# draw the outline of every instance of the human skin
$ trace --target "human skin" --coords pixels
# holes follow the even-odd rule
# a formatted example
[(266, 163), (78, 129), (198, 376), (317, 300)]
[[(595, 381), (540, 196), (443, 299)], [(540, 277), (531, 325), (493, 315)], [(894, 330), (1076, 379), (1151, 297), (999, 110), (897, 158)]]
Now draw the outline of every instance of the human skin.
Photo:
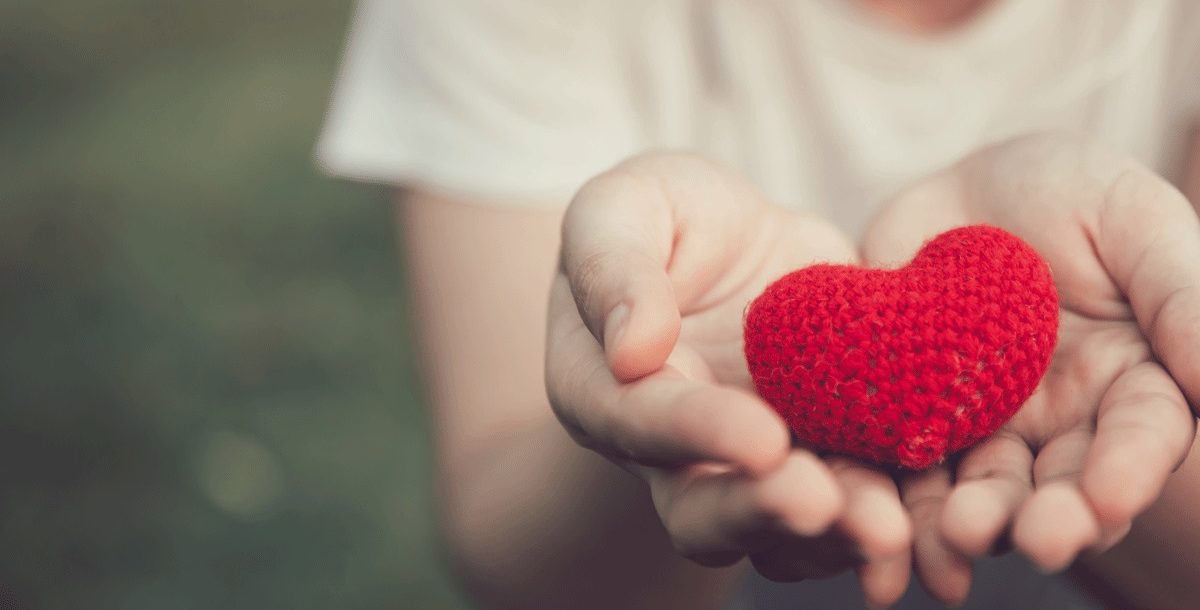
[[(561, 212), (542, 209), (495, 209), (424, 191), (407, 192), (398, 206), (408, 276), (431, 406), (443, 534), (448, 555), (477, 596), (493, 607), (559, 607), (568, 602), (578, 607), (715, 607), (729, 590), (740, 569), (701, 567), (678, 556), (658, 518), (646, 485), (608, 461), (572, 442), (554, 417), (543, 392), (544, 298), (555, 272)], [(1187, 590), (1199, 575), (1186, 548), (1200, 548), (1200, 528), (1188, 516), (1200, 494), (1200, 469), (1192, 458), (1167, 484), (1165, 495), (1135, 527), (1125, 543), (1086, 564), (1115, 588), (1143, 600)], [(954, 547), (936, 536), (938, 519), (918, 519), (920, 562), (935, 562)], [(970, 572), (951, 570), (945, 585), (932, 584), (949, 602), (962, 596)], [(1146, 553), (1170, 569), (1146, 570)], [(968, 566), (969, 554), (959, 554), (948, 566)], [(478, 303), (489, 303), (487, 316), (480, 316)]]
[[(739, 376), (741, 386), (689, 378), (713, 367), (701, 357), (649, 377), (634, 390), (609, 373), (605, 352), (584, 325), (569, 291), (558, 290), (551, 320), (552, 354), (547, 379), (563, 416), (572, 405), (584, 410), (607, 400), (626, 414), (607, 418), (609, 445), (595, 439), (587, 444), (610, 455), (623, 448), (622, 466), (642, 477), (643, 483), (572, 444), (545, 402), (540, 375), (527, 366), (541, 356), (539, 332), (532, 332), (554, 265), (558, 215), (548, 212), (500, 210), (455, 203), (431, 196), (406, 200), (400, 208), (415, 311), (432, 401), (444, 532), (453, 561), (480, 598), (499, 607), (708, 607), (719, 603), (740, 569), (702, 568), (681, 558), (677, 550), (710, 567), (732, 564), (752, 549), (758, 569), (782, 580), (825, 575), (859, 565), (871, 601), (886, 603), (900, 594), (908, 580), (909, 527), (892, 480), (850, 460), (820, 461), (804, 450), (790, 449), (784, 423), (748, 391), (740, 350), (740, 302), (788, 268), (821, 259), (853, 259), (853, 249), (830, 225), (769, 206), (736, 176), (691, 156), (646, 157), (613, 170), (580, 193), (573, 218), (608, 209), (609, 189), (650, 166), (678, 168), (681, 186), (717, 194), (733, 187), (739, 194), (698, 205), (661, 200), (660, 214), (675, 204), (680, 218), (692, 218), (689, 244), (717, 243), (739, 232), (720, 256), (695, 259), (680, 287), (692, 286), (711, 312), (700, 324), (684, 316), (685, 344), (715, 328), (721, 332), (695, 344), (724, 360), (722, 377)], [(586, 252), (597, 236), (620, 241), (619, 222), (575, 224), (598, 229), (575, 234), (565, 222), (567, 237), (583, 255), (584, 285), (604, 266)], [(626, 354), (613, 357), (625, 379), (642, 375), (637, 367), (659, 366), (643, 359), (635, 327), (624, 340)], [(616, 188), (628, 203), (646, 202), (645, 193)], [(635, 325), (653, 310), (635, 306), (630, 322)], [(556, 283), (568, 282), (566, 269), (576, 267), (567, 256)], [(673, 301), (656, 313), (679, 316)], [(622, 265), (608, 269), (622, 277), (634, 275)], [(651, 204), (628, 208), (633, 213), (653, 209)], [(719, 459), (725, 466), (695, 464)], [(761, 239), (770, 229), (779, 240)]]
[[(661, 491), (687, 489), (686, 480), (621, 460), (626, 470), (639, 473), (658, 493), (648, 493), (643, 482), (569, 441), (546, 403), (542, 382), (545, 300), (555, 262), (561, 216), (555, 201), (540, 209), (491, 210), (478, 201), (418, 187), (403, 192), (398, 207), (415, 320), (430, 401), (438, 468), (442, 529), (448, 552), (463, 577), (487, 604), (500, 607), (703, 607), (717, 603), (735, 580), (738, 569), (699, 567), (678, 557), (679, 549), (710, 565), (725, 563), (740, 552), (703, 553), (695, 543), (729, 542), (724, 532), (754, 515), (792, 524), (790, 534), (812, 533), (831, 523), (886, 558), (910, 536), (908, 518), (896, 508), (895, 491), (873, 471), (851, 463), (817, 464), (804, 454), (774, 453), (794, 468), (771, 479), (775, 489), (801, 486), (826, 490), (808, 498), (803, 510), (763, 491), (768, 485), (742, 485), (740, 515), (704, 532), (663, 530), (664, 504), (698, 508), (673, 517), (673, 523), (703, 521), (716, 507), (712, 495), (687, 502), (652, 501), (685, 495)], [(857, 0), (861, 9), (899, 28), (921, 33), (954, 27), (988, 4), (988, 0)], [(907, 556), (859, 565), (870, 601), (881, 604), (899, 594), (909, 570)], [(758, 567), (782, 579), (825, 573), (831, 568), (811, 565), (798, 550), (823, 548), (798, 535), (777, 556), (758, 554)], [(769, 445), (761, 455), (722, 456), (743, 459), (746, 470), (756, 472), (772, 461)], [(896, 527), (862, 526), (863, 516), (883, 512)], [(479, 316), (479, 303), (488, 303), (488, 316)]]
[(606, 460), (572, 442), (553, 415), (546, 398), (543, 377), (546, 300), (557, 254), (562, 208), (500, 209), (428, 191), (402, 192), (396, 207), (412, 320), (429, 408), (440, 539), (446, 560), (475, 599), (487, 608), (712, 608), (726, 596), (735, 574), (699, 566), (675, 554), (656, 517), (643, 484)]
[(646, 481), (665, 529), (680, 553), (706, 565), (730, 565), (746, 555), (760, 572), (775, 580), (799, 580), (858, 567), (869, 602), (886, 605), (902, 592), (907, 581), (909, 528), (892, 481), (881, 471), (844, 458), (822, 459), (802, 447), (792, 447), (783, 421), (754, 393), (741, 349), (742, 315), (746, 304), (774, 279), (792, 269), (820, 261), (853, 262), (856, 256), (850, 242), (828, 223), (770, 205), (741, 178), (708, 160), (681, 154), (648, 154), (629, 160), (589, 182), (574, 199), (564, 221), (560, 271), (552, 288), (546, 376), (551, 405), (572, 436), (582, 445), (609, 457)]
[[(1200, 606), (1200, 594), (1195, 585), (1197, 579), (1196, 566), (1200, 566), (1200, 531), (1194, 516), (1195, 507), (1200, 505), (1200, 455), (1194, 443), (1189, 459), (1168, 480), (1163, 494), (1141, 519), (1136, 520), (1126, 540), (1106, 554), (1085, 559), (1081, 568), (1091, 572), (1092, 579), (1109, 583), (1110, 588), (1128, 600), (1141, 600), (1141, 607), (1158, 610)], [(1200, 213), (1200, 127), (1192, 131), (1190, 161), (1185, 169), (1183, 190)]]
[(991, 4), (993, 0), (852, 0), (862, 11), (898, 29), (905, 30), (920, 34), (929, 34), (951, 29), (968, 21), (979, 12)]
[[(1108, 607), (1123, 609), (1170, 610), (1187, 607), (1200, 607), (1200, 594), (1195, 585), (1200, 575), (1200, 531), (1195, 518), (1195, 507), (1200, 504), (1200, 454), (1197, 450), (1198, 438), (1184, 463), (1167, 480), (1162, 494), (1144, 514), (1135, 520), (1129, 533), (1118, 545), (1103, 553), (1087, 553), (1073, 567), (1072, 574), (1104, 600)], [(1189, 138), (1190, 146), (1179, 184), (1195, 210), (1200, 204), (1200, 129), (1193, 129)]]
[[(864, 259), (875, 265), (905, 259), (926, 239), (952, 226), (980, 223), (998, 225), (1024, 238), (1042, 253), (1054, 270), (1061, 305), (1059, 341), (1049, 372), (1019, 413), (988, 441), (964, 452), (958, 461), (904, 479), (900, 488), (916, 527), (915, 570), (931, 593), (950, 604), (964, 599), (970, 580), (970, 559), (991, 551), (1004, 537), (1045, 571), (1063, 570), (1083, 551), (1103, 551), (1125, 537), (1134, 518), (1157, 501), (1171, 472), (1184, 460), (1195, 436), (1195, 420), (1188, 404), (1200, 404), (1200, 222), (1186, 198), (1162, 178), (1129, 159), (1074, 137), (1053, 134), (1022, 138), (979, 151), (950, 168), (917, 183), (883, 211), (863, 238)], [(1161, 563), (1182, 555), (1170, 544), (1157, 543)], [(1129, 548), (1142, 548), (1148, 541), (1134, 540)]]

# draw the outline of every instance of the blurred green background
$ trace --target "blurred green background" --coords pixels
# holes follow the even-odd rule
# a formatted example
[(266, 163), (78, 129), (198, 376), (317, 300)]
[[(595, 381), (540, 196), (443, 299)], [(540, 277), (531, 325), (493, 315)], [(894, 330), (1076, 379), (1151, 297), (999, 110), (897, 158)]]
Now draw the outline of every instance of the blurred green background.
[(351, 8), (350, 2), (294, 1), (6, 0), (0, 6), (0, 313), (0, 607), (60, 609), (464, 608), (441, 566), (433, 544), (428, 448), (385, 189), (320, 178), (310, 160)]

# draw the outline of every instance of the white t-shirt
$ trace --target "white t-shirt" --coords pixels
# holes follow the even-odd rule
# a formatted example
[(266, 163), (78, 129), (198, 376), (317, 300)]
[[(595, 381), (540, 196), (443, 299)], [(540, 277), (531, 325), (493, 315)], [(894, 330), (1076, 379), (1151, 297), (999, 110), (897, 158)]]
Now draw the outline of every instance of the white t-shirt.
[(583, 181), (623, 158), (652, 147), (695, 150), (737, 167), (778, 204), (827, 214), (851, 233), (859, 231), (880, 203), (911, 180), (945, 166), (981, 145), (1033, 130), (1058, 129), (1086, 133), (1132, 155), (1173, 179), (1178, 172), (1187, 132), (1200, 113), (1200, 2), (1185, 0), (996, 0), (967, 24), (946, 34), (927, 38), (899, 32), (862, 13), (849, 0), (394, 0), (364, 0), (356, 13), (325, 129), (317, 148), (318, 162), (331, 173), (367, 180), (428, 187), (499, 205), (563, 206)]
[[(353, 178), (431, 188), (498, 206), (564, 206), (583, 181), (624, 158), (649, 148), (678, 148), (702, 152), (739, 169), (779, 204), (825, 214), (856, 234), (882, 202), (907, 183), (949, 164), (980, 146), (1026, 132), (1050, 129), (1084, 132), (1132, 155), (1170, 178), (1177, 178), (1188, 132), (1200, 112), (1200, 0), (995, 0), (969, 23), (943, 36), (919, 37), (892, 30), (842, 0), (363, 0), (357, 11), (317, 156), (326, 171)], [(1016, 556), (979, 562), (971, 608), (1094, 608), (1059, 579), (1040, 578)], [(753, 575), (731, 603), (734, 608), (795, 606), (798, 594), (816, 607), (839, 608), (859, 605), (853, 574), (796, 589), (771, 585)], [(912, 587), (896, 609), (937, 607), (918, 587)]]

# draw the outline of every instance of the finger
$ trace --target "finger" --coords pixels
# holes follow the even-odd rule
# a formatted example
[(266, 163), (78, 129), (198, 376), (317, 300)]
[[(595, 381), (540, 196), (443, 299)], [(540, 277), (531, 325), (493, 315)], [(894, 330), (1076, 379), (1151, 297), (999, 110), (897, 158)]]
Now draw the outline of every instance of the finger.
[(1080, 551), (1099, 541), (1101, 533), (1089, 507), (1077, 488), (1068, 483), (1057, 482), (1038, 489), (1019, 513), (1014, 524), (1013, 535), (1013, 544), (1045, 572), (1056, 572), (1066, 568)]
[(757, 398), (740, 390), (707, 385), (671, 375), (671, 371), (664, 371), (638, 382), (613, 404), (597, 406), (583, 415), (584, 425), (591, 442), (586, 445), (612, 457), (656, 466), (710, 461), (732, 464), (753, 473), (764, 473), (777, 466), (787, 455), (790, 436), (783, 421)]
[(1084, 462), (1081, 485), (1085, 496), (1103, 525), (1124, 527), (1159, 496), (1169, 474), (1178, 467), (1186, 456), (1195, 436), (1196, 423), (1176, 383), (1158, 363), (1147, 362), (1138, 365), (1121, 375), (1107, 391), (1101, 402), (1095, 438)]
[(1112, 525), (1100, 524), (1100, 535), (1099, 540), (1088, 548), (1088, 552), (1102, 553), (1110, 549), (1119, 543), (1128, 535), (1132, 528), (1132, 520), (1121, 523)]
[(837, 521), (836, 531), (815, 540), (792, 541), (751, 556), (752, 562), (758, 571), (771, 580), (783, 582), (831, 576), (856, 565), (868, 602), (876, 606), (891, 604), (907, 589), (911, 566), (912, 525), (901, 502), (894, 480), (882, 472), (849, 458), (833, 457), (826, 460), (845, 497), (845, 507)]
[(1013, 526), (1013, 544), (1043, 570), (1052, 573), (1066, 568), (1082, 550), (1100, 541), (1101, 530), (1078, 485), (1085, 457), (1093, 437), (1091, 429), (1076, 428), (1052, 439), (1040, 450), (1034, 463), (1035, 491), (1019, 512)]
[(757, 397), (739, 390), (709, 385), (684, 378), (669, 368), (629, 384), (619, 383), (607, 368), (599, 348), (570, 307), (570, 296), (562, 279), (556, 281), (552, 296), (546, 370), (547, 394), (556, 415), (577, 443), (612, 458), (652, 465), (685, 464), (704, 460), (728, 463), (753, 472), (764, 472), (778, 465), (788, 454), (791, 438), (783, 420)]
[(901, 498), (913, 521), (914, 531), (913, 562), (915, 570), (921, 583), (931, 595), (947, 605), (958, 605), (965, 601), (970, 589), (972, 570), (970, 560), (946, 544), (939, 531), (940, 515), (951, 485), (951, 477), (948, 468), (940, 466), (907, 476), (901, 483)]
[(616, 403), (594, 410), (592, 429), (603, 444), (620, 457), (650, 464), (714, 461), (733, 464), (755, 473), (768, 472), (787, 456), (790, 440), (788, 429), (781, 418), (757, 397), (737, 389), (709, 385), (674, 376), (667, 370), (636, 383), (626, 391)]
[(1086, 454), (1094, 439), (1094, 433), (1090, 428), (1079, 426), (1052, 438), (1039, 449), (1033, 465), (1034, 484), (1037, 489), (1055, 482), (1077, 483), (1081, 474)]
[(971, 557), (983, 555), (993, 548), (1009, 526), (1017, 510), (1032, 491), (1032, 475), (1033, 453), (1026, 442), (1014, 434), (1002, 430), (980, 445), (967, 451), (959, 464), (957, 481), (945, 504), (941, 520), (941, 530), (946, 542), (959, 552)]
[(873, 607), (883, 607), (893, 603), (907, 590), (911, 569), (912, 524), (900, 500), (899, 492), (893, 479), (883, 472), (852, 459), (836, 457), (826, 460), (846, 495), (846, 507), (838, 522), (838, 529), (852, 541), (866, 560), (857, 568), (867, 604)]
[(775, 226), (767, 217), (775, 211), (745, 180), (714, 163), (688, 154), (654, 153), (633, 158), (588, 182), (573, 200), (564, 217), (561, 265), (583, 320), (597, 339), (605, 346), (607, 360), (618, 380), (632, 380), (662, 367), (677, 338), (681, 313), (709, 305), (703, 296), (741, 283), (753, 265), (736, 264), (758, 260), (762, 256), (746, 249), (771, 242), (761, 238), (761, 229)]
[(864, 594), (866, 605), (871, 608), (885, 608), (896, 603), (908, 588), (911, 574), (911, 553), (906, 551), (890, 558), (877, 561), (869, 561), (858, 568), (858, 575)]
[(1143, 168), (1134, 168), (1122, 173), (1110, 187), (1095, 224), (1093, 239), (1100, 259), (1116, 284), (1128, 298), (1144, 334), (1150, 339), (1153, 349), (1194, 407), (1200, 407), (1200, 222), (1186, 198), (1164, 180)]
[(894, 481), (886, 474), (852, 459), (838, 457), (827, 460), (846, 497), (846, 509), (838, 521), (839, 528), (854, 542), (868, 559), (889, 559), (909, 552), (912, 542), (912, 525), (902, 504)]
[(579, 314), (593, 335), (604, 347), (609, 365), (617, 379), (630, 380), (657, 370), (666, 360), (678, 336), (680, 317), (671, 282), (666, 270), (674, 239), (674, 226), (670, 204), (653, 182), (641, 180), (618, 168), (591, 180), (576, 195), (565, 215), (562, 228), (561, 269), (568, 282)]
[(764, 477), (758, 479), (733, 471), (714, 473), (710, 468), (700, 467), (687, 474), (661, 470), (651, 477), (651, 490), (656, 507), (679, 553), (699, 561), (724, 561), (768, 547), (782, 536), (815, 536), (828, 529), (842, 509), (843, 495), (831, 473), (817, 457), (807, 451), (797, 450), (792, 452), (780, 467)]
[(953, 227), (971, 224), (973, 219), (966, 215), (962, 205), (961, 188), (952, 171), (948, 170), (928, 177), (897, 194), (879, 213), (864, 231), (861, 247), (864, 262), (873, 267), (886, 266), (898, 267), (910, 260), (926, 240)]

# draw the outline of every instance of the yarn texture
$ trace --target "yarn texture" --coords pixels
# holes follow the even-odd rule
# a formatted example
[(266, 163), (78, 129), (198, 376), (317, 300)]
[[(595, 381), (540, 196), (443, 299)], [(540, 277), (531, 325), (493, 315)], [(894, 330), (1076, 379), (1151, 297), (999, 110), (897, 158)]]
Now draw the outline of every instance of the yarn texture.
[(1000, 228), (978, 225), (950, 230), (926, 242), (909, 264), (893, 271), (824, 263), (797, 270), (772, 283), (748, 308), (744, 327), (745, 354), (756, 391), (783, 416), (797, 438), (817, 449), (916, 470), (927, 468), (992, 434), (1020, 409), (1047, 370), (1057, 340), (1058, 298), (1049, 266), (1030, 245)]

